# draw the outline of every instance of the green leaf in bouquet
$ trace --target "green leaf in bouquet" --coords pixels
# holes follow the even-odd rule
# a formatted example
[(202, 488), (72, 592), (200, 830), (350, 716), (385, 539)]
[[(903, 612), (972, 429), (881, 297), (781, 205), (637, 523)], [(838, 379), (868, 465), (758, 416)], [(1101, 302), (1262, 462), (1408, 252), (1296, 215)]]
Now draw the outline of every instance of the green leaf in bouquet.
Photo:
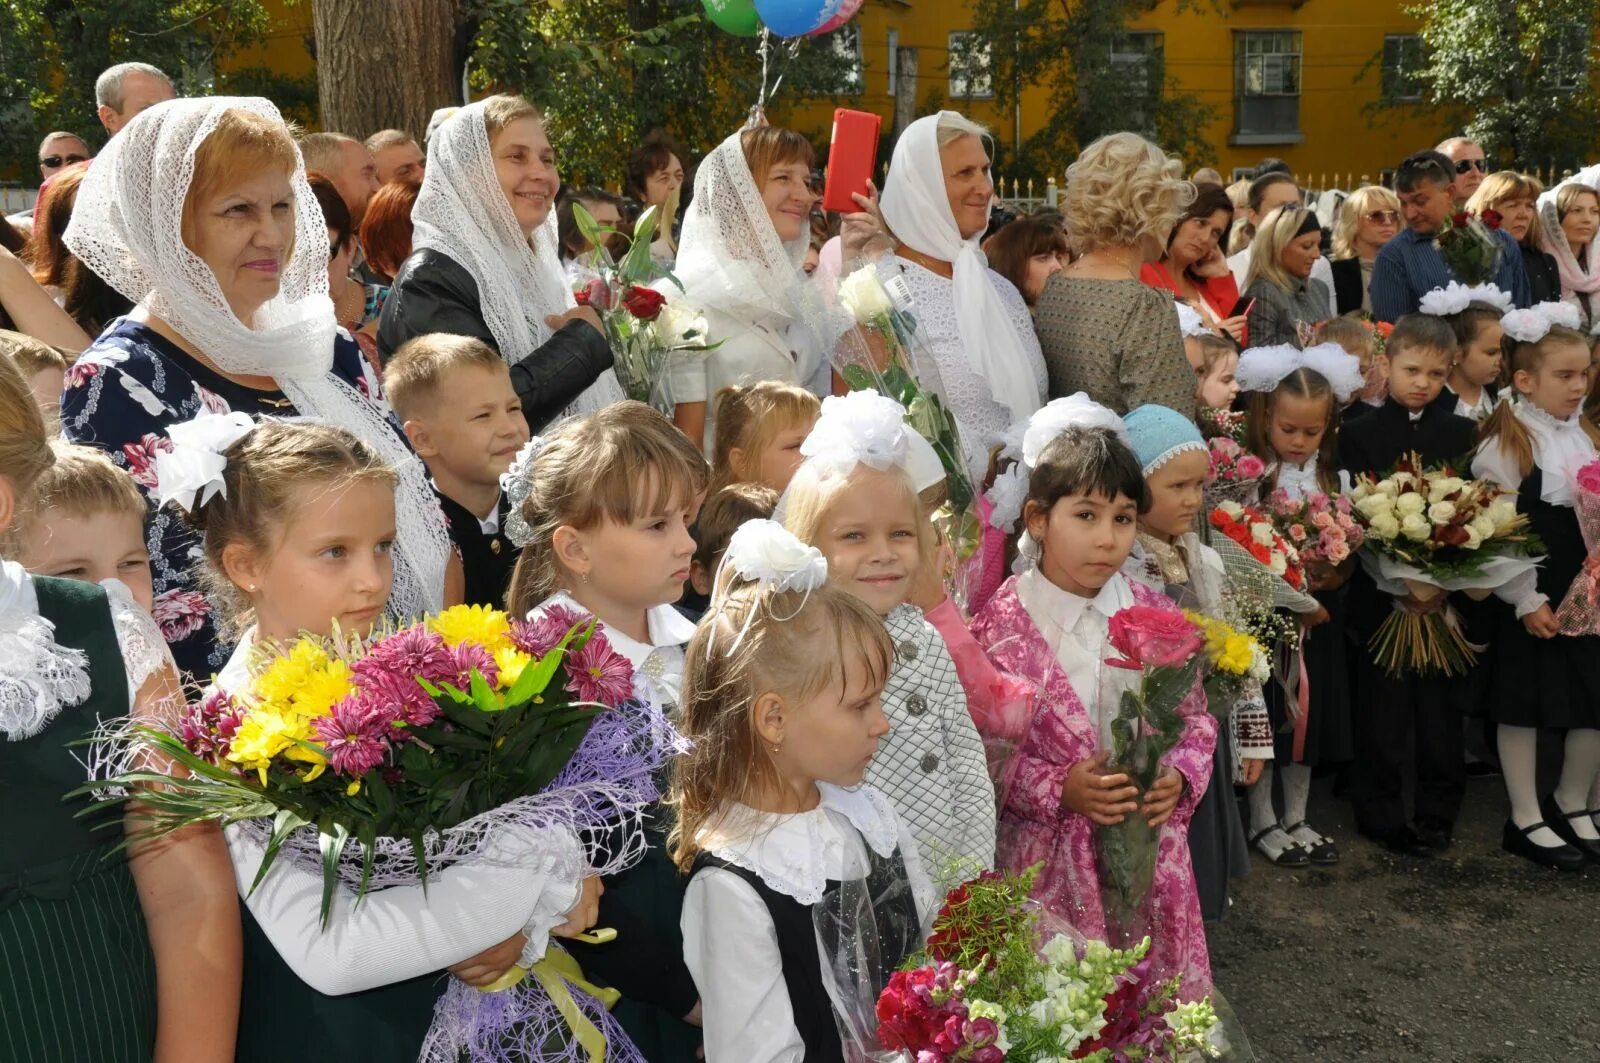
[(642, 243), (648, 246), (655, 234), (659, 212), (659, 207), (652, 205), (642, 212), (636, 221), (631, 239), (630, 246)]
[(871, 371), (865, 367), (857, 365), (849, 365), (840, 369), (840, 374), (851, 391), (867, 391), (878, 390), (878, 382)]
[(251, 895), (259, 887), (284, 842), (293, 831), (307, 825), (308, 821), (291, 809), (284, 808), (279, 810), (274, 818), (272, 831), (270, 835), (260, 864), (251, 884), (249, 892)]
[(369, 820), (360, 823), (357, 828), (357, 838), (363, 850), (361, 875), (357, 890), (357, 904), (365, 897), (374, 865), (377, 834), (376, 825)]
[(325, 816), (323, 822), (319, 823), (319, 844), (322, 858), (323, 884), (321, 903), (321, 926), (326, 929), (331, 910), (333, 891), (338, 880), (338, 867), (340, 858), (349, 837), (349, 830), (346, 824)]
[(580, 200), (572, 203), (574, 218), (580, 231), (593, 250), (608, 267), (614, 267), (615, 263), (607, 248), (606, 237), (616, 231), (608, 227), (602, 227)]
[(1201, 657), (1198, 653), (1180, 668), (1166, 668), (1154, 669), (1147, 673), (1142, 682), (1142, 690), (1147, 707), (1152, 711), (1174, 712), (1192, 689), (1201, 663)]
[[(480, 671), (475, 668), (470, 671), (469, 682), (471, 701), (472, 705), (482, 713), (492, 713), (500, 707), (494, 691)], [(495, 725), (490, 720), (490, 729)]]
[(413, 858), (425, 896), (428, 884), (428, 867), (423, 832), (419, 830), (408, 833), (408, 839), (412, 850)]
[(636, 224), (634, 237), (618, 268), (618, 272), (627, 283), (647, 283), (655, 272), (651, 252), (651, 246), (656, 218), (656, 208), (652, 207), (644, 213)]

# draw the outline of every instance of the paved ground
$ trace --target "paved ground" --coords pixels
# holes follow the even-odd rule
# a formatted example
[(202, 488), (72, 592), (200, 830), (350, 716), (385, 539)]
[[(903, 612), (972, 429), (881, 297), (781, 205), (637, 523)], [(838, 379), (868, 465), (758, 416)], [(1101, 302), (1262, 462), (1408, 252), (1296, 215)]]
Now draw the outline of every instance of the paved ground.
[(1276, 869), (1257, 856), (1249, 877), (1236, 885), (1232, 914), (1210, 937), (1215, 981), (1233, 1004), (1261, 1062), (1419, 1060), (1453, 1063), (1600, 1061), (1600, 866), (1578, 874), (1547, 872), (1499, 850), (1505, 802), (1499, 779), (1470, 779), (1466, 805), (1452, 850), (1427, 860), (1403, 860), (1357, 837), (1347, 803), (1333, 797), (1327, 780), (1317, 780), (1309, 820), (1339, 843), (1343, 859), (1337, 867), (1292, 872)]

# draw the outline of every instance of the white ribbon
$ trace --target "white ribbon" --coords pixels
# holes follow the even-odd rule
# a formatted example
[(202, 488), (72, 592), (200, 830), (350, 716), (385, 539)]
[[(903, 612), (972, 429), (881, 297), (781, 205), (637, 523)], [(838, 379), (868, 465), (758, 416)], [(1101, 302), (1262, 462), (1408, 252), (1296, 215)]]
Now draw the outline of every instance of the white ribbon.
[(907, 410), (894, 400), (875, 391), (856, 391), (843, 396), (831, 396), (823, 400), (820, 417), (800, 447), (801, 454), (811, 461), (831, 464), (845, 471), (862, 463), (880, 471), (896, 468), (905, 469), (918, 493), (944, 480), (944, 467), (932, 445), (905, 422)]
[(154, 468), (157, 481), (155, 492), (158, 507), (174, 502), (190, 514), (217, 495), (226, 496), (224, 474), (227, 464), (224, 451), (251, 431), (255, 423), (248, 414), (236, 411), (223, 414), (204, 412), (192, 420), (169, 426), (167, 434), (173, 445), (172, 451), (157, 451)]

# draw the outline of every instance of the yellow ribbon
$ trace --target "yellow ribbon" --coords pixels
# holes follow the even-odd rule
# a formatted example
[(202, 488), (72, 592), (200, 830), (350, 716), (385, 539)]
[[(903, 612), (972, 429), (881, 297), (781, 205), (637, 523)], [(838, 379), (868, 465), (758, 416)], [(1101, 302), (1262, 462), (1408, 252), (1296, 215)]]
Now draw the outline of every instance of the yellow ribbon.
[(580, 966), (570, 954), (552, 946), (542, 959), (529, 968), (514, 966), (495, 982), (478, 988), (483, 992), (496, 992), (511, 988), (531, 973), (554, 1002), (577, 1042), (586, 1052), (590, 1063), (604, 1063), (607, 1057), (607, 1043), (604, 1035), (583, 1012), (572, 995), (569, 986), (574, 986), (596, 998), (609, 1010), (620, 1000), (620, 992), (614, 989), (597, 987), (585, 979)]

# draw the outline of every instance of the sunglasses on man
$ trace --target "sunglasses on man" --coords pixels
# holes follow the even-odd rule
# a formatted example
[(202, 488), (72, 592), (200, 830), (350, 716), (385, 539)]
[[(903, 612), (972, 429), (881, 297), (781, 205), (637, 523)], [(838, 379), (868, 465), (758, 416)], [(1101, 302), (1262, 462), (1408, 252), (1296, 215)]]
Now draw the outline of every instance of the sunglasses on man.
[(40, 158), (39, 162), (42, 167), (51, 168), (58, 168), (64, 165), (70, 165), (86, 161), (89, 156), (78, 154), (68, 154), (64, 155), (56, 154)]
[(1467, 159), (1459, 161), (1455, 164), (1455, 172), (1459, 175), (1464, 175), (1474, 169), (1481, 173), (1486, 173), (1487, 169), (1487, 164), (1486, 159), (1479, 158), (1477, 159)]

